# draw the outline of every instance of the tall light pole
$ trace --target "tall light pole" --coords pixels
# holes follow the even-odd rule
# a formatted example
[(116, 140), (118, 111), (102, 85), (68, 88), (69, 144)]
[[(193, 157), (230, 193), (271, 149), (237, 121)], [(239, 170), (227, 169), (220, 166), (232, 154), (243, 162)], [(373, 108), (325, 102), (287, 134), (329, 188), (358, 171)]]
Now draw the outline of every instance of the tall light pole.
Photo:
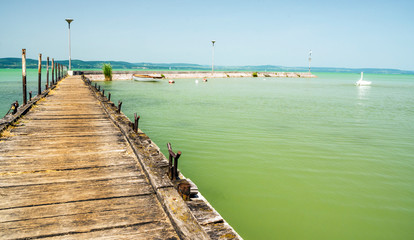
[(70, 29), (70, 23), (74, 20), (72, 19), (64, 19), (68, 22), (69, 34), (69, 39), (68, 37), (69, 43), (69, 70), (68, 74), (71, 75), (73, 74), (71, 70), (71, 44)]
[(312, 56), (311, 58), (312, 52), (312, 50), (310, 50), (309, 53), (309, 73), (311, 73), (311, 62)]
[(212, 40), (212, 75), (214, 75), (214, 46), (216, 41), (214, 40)]

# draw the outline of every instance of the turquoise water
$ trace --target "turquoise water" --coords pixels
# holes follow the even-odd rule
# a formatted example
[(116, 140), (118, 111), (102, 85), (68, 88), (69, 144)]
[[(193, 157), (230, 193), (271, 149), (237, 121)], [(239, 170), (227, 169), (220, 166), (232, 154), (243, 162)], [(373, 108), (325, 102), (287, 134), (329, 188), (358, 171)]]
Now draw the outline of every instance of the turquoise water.
[[(22, 91), (22, 69), (0, 69), (0, 119), (4, 116), (10, 108), (12, 103), (17, 100), (21, 106), (23, 102)], [(27, 97), (29, 100), (29, 91), (32, 91), (32, 95), (34, 98), (38, 93), (38, 69), (27, 69), (26, 73), (27, 91)], [(45, 88), (46, 80), (46, 70), (42, 68), (42, 90), (46, 89)], [(51, 69), (49, 75), (49, 80), (51, 83)]]
[[(359, 74), (338, 74), (318, 73), (317, 79), (269, 78), (250, 78), (210, 79), (206, 84), (201, 81), (178, 79), (174, 85), (166, 83), (145, 83), (130, 81), (117, 81), (100, 83), (106, 92), (110, 91), (114, 102), (123, 100), (123, 112), (132, 118), (134, 111), (141, 115), (140, 128), (166, 152), (166, 143), (171, 142), (174, 150), (183, 152), (180, 162), (180, 170), (197, 184), (201, 192), (209, 201), (236, 230), (244, 239), (414, 239), (414, 75), (381, 75), (365, 74), (364, 79), (374, 82), (371, 87), (357, 87), (352, 84), (359, 79)], [(0, 93), (4, 94), (4, 87)]]

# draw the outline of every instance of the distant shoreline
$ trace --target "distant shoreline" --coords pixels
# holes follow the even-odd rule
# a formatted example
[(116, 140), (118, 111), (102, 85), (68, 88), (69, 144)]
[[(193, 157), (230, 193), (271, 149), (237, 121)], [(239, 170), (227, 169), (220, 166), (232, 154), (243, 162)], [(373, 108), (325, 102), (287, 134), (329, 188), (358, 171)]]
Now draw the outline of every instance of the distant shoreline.
[[(253, 77), (254, 72), (200, 72), (198, 71), (188, 72), (160, 71), (113, 71), (113, 80), (132, 80), (132, 74), (143, 74), (155, 77), (163, 77), (166, 79), (187, 79), (220, 78), (232, 78), (249, 77)], [(308, 72), (257, 72), (257, 77), (275, 77), (298, 78), (316, 78), (317, 76), (312, 74)], [(76, 74), (82, 74), (86, 77), (92, 81), (105, 81), (102, 71), (77, 71)]]
[[(104, 63), (109, 63), (114, 70), (125, 71), (131, 70), (134, 71), (200, 71), (207, 72), (211, 70), (211, 65), (205, 65), (186, 63), (155, 63), (147, 62), (133, 63), (122, 61), (86, 61), (75, 59), (71, 59), (72, 69), (75, 69), (88, 71), (101, 70)], [(262, 72), (308, 72), (308, 66), (294, 67), (275, 65), (255, 65), (235, 66), (215, 65), (215, 70), (222, 72), (230, 72), (235, 71), (242, 72), (246, 71), (251, 72), (255, 71)], [(361, 67), (357, 68), (337, 67), (324, 67), (312, 66), (311, 71), (316, 72), (354, 73), (365, 72), (363, 73), (385, 74), (414, 74), (414, 70), (406, 70), (387, 68), (373, 68)], [(0, 58), (0, 69), (15, 68), (21, 68), (22, 58)], [(26, 58), (27, 69), (38, 69), (38, 59)], [(55, 63), (63, 64), (63, 65), (68, 66), (69, 64), (68, 60), (59, 60), (55, 59)], [(42, 67), (46, 68), (46, 61), (42, 61)]]

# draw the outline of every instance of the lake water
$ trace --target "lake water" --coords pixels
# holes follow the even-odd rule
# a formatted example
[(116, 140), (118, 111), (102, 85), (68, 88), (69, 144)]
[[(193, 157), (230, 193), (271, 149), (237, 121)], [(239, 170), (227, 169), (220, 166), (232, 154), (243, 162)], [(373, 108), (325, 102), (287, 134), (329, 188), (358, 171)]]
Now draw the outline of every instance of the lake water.
[[(369, 87), (357, 87), (352, 84), (359, 79), (359, 74), (317, 73), (318, 78), (310, 79), (280, 78), (247, 78), (211, 79), (206, 83), (192, 79), (178, 79), (175, 84), (126, 81), (103, 82), (99, 84), (112, 94), (112, 101), (123, 100), (122, 111), (132, 119), (134, 111), (141, 115), (140, 126), (166, 154), (166, 143), (171, 141), (174, 151), (183, 151), (179, 167), (183, 174), (193, 180), (207, 199), (244, 239), (414, 239), (414, 75), (383, 75), (365, 74), (364, 78), (374, 84)], [(13, 70), (0, 70), (0, 110), (5, 113), (21, 90), (21, 72)], [(33, 92), (36, 92), (36, 70), (33, 75)]]

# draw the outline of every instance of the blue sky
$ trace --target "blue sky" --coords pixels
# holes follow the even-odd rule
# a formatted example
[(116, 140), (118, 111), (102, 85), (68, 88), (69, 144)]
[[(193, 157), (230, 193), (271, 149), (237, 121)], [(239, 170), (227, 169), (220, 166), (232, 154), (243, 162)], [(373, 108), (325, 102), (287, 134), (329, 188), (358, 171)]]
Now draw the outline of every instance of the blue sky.
[(58, 59), (68, 59), (68, 33), (67, 24), (64, 19), (69, 17), (75, 20), (71, 25), (72, 43), (72, 59), (93, 60), (115, 60), (135, 62), (175, 63), (179, 62), (211, 65), (211, 40), (216, 40), (215, 53), (215, 65), (255, 65), (308, 66), (308, 52), (312, 48), (312, 65), (320, 67), (381, 68), (394, 68), (414, 71), (414, 1), (352, 1), (242, 1), (214, 1), (173, 1), (140, 1), (73, 0), (67, 1), (30, 1), (24, 0), (14, 1), (0, 0), (0, 57), (20, 57), (22, 47), (27, 49), (28, 58), (37, 58), (38, 53)]

